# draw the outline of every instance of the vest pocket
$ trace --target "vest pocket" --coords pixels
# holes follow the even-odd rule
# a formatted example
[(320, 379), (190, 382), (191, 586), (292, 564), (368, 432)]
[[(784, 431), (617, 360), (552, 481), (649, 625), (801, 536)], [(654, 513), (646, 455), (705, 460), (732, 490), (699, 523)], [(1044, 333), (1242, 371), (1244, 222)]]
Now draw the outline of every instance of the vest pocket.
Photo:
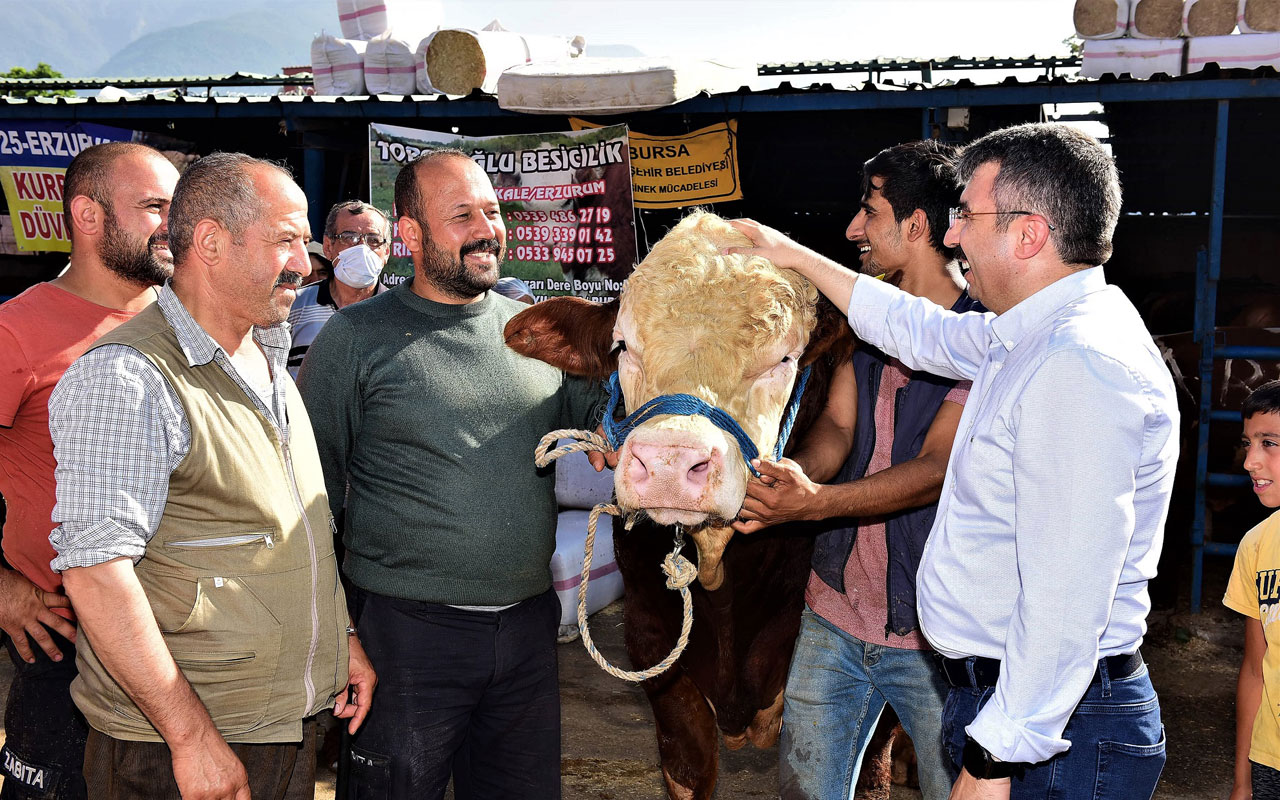
[(173, 630), (162, 630), (162, 635), (174, 659), (224, 735), (234, 735), (252, 730), (263, 721), (277, 684), (282, 632), (281, 623), (242, 578), (214, 576), (198, 578), (194, 604), (185, 620)]
[(256, 544), (261, 544), (269, 550), (275, 547), (275, 538), (273, 532), (252, 532), (247, 533), (168, 542), (166, 546), (172, 548), (189, 549), (229, 547)]

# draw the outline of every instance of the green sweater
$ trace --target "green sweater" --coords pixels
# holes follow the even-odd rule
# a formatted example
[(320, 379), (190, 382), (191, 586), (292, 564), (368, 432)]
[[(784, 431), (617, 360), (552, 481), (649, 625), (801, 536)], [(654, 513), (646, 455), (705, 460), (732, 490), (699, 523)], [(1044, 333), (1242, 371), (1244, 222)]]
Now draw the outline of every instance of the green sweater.
[(441, 304), (419, 297), (407, 284), (341, 310), (329, 320), (310, 347), (298, 383), (315, 432), (331, 508), (340, 520), (345, 496), (344, 571), (357, 586), (379, 594), (427, 602), (463, 605), (504, 605), (535, 596), (550, 587), (549, 562), (555, 546), (556, 510), (553, 468), (535, 469), (533, 452), (541, 436), (557, 428), (595, 428), (604, 398), (602, 386), (566, 376), (547, 364), (518, 355), (503, 343), (505, 322), (527, 306), (493, 293), (466, 306)]

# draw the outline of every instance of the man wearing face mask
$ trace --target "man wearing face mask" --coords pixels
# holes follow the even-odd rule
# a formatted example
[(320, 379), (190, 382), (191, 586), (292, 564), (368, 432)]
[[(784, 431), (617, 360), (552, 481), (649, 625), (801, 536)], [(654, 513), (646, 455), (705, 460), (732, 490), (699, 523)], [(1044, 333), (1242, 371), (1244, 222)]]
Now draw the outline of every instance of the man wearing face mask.
[(332, 263), (333, 273), (328, 279), (303, 288), (299, 291), (288, 317), (292, 340), (288, 363), (289, 372), (296, 378), (306, 353), (322, 327), (337, 310), (372, 297), (379, 289), (378, 279), (390, 256), (391, 240), (391, 225), (384, 213), (373, 206), (356, 199), (335, 204), (327, 215), (323, 240), (323, 256)]

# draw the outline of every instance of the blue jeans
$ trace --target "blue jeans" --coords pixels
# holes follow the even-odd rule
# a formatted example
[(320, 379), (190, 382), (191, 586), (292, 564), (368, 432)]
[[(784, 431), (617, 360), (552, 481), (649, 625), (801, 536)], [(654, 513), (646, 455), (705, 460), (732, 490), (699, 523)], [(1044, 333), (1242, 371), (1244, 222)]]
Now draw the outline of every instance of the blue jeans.
[[(1026, 769), (1023, 775), (1012, 780), (1011, 800), (1148, 800), (1152, 795), (1166, 759), (1166, 744), (1157, 697), (1145, 665), (1134, 674), (1122, 680), (1111, 681), (1103, 664), (1068, 722), (1062, 737), (1071, 742), (1070, 750)], [(943, 727), (947, 751), (958, 770), (965, 741), (965, 728), (994, 693), (994, 689), (952, 688), (945, 704)]]
[(864, 752), (886, 703), (892, 706), (915, 745), (921, 789), (925, 800), (946, 800), (957, 772), (943, 753), (941, 730), (942, 710), (947, 691), (931, 651), (907, 650), (869, 643), (845, 633), (806, 607), (786, 686), (780, 748), (780, 779), (782, 799), (842, 800), (851, 797)]

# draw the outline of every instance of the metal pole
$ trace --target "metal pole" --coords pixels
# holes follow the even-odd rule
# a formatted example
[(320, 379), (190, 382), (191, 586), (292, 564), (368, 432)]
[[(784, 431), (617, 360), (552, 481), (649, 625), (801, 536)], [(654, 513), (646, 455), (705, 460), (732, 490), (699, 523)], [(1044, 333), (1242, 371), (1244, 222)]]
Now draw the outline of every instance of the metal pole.
[(1207, 503), (1209, 427), (1211, 423), (1214, 350), (1214, 332), (1216, 320), (1217, 287), (1221, 272), (1221, 252), (1224, 209), (1229, 112), (1229, 100), (1218, 100), (1217, 107), (1210, 215), (1209, 250), (1199, 252), (1197, 260), (1197, 307), (1195, 337), (1201, 346), (1199, 423), (1197, 445), (1195, 508), (1192, 527), (1192, 578), (1191, 613), (1199, 613), (1201, 609), (1205, 532), (1207, 525)]

